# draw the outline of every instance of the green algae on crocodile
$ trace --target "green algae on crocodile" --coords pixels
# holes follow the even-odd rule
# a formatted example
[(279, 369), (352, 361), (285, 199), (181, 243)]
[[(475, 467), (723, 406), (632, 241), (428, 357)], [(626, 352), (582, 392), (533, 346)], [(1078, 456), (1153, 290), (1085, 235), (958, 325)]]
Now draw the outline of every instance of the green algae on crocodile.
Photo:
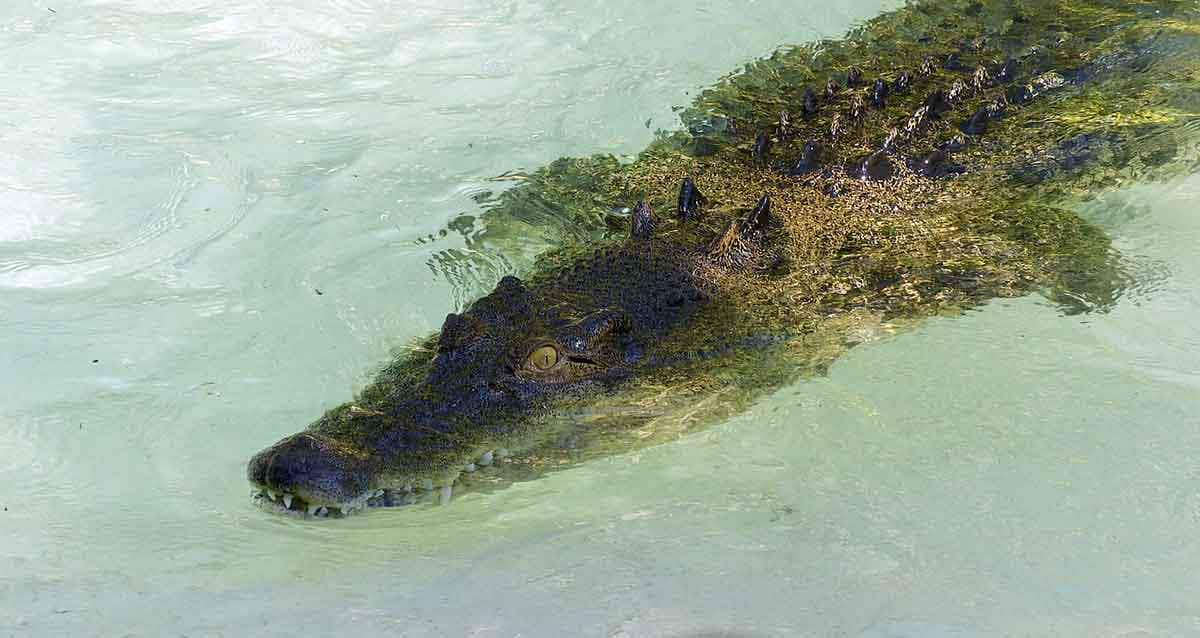
[[(846, 39), (779, 52), (706, 90), (683, 116), (687, 130), (664, 134), (632, 163), (603, 157), (560, 161), (524, 177), (521, 185), (501, 194), (474, 241), (498, 245), (529, 240), (505, 229), (551, 228), (560, 214), (574, 240), (541, 255), (517, 279), (510, 276), (388, 367), (358, 397), (254, 457), (247, 471), (263, 505), (296, 514), (332, 515), (500, 486), (586, 460), (668, 440), (736, 413), (762, 395), (806, 375), (821, 374), (847, 347), (910, 327), (931, 315), (957, 313), (993, 298), (1042, 292), (1073, 312), (1107, 307), (1116, 301), (1124, 274), (1106, 236), (1062, 205), (1093, 188), (1195, 168), (1195, 128), (1186, 126), (1196, 94), (1195, 14), (1173, 3), (948, 3), (919, 3), (867, 23)], [(1087, 117), (1095, 113), (1134, 114), (1123, 119)], [(682, 198), (697, 204), (673, 216)]]

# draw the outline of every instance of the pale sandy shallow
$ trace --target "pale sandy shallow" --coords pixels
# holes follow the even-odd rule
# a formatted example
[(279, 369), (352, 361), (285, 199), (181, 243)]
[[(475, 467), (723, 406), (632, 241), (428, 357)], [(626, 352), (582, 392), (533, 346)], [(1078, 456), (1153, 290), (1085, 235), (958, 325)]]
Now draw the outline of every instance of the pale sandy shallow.
[(427, 636), (1200, 636), (1200, 327), (1199, 178), (1113, 193), (1081, 208), (1132, 258), (1140, 284), (1109, 314), (1066, 318), (1036, 297), (993, 303), (965, 317), (933, 321), (917, 332), (856, 348), (824, 378), (789, 387), (724, 425), (671, 444), (586, 465), (492, 495), (470, 494), (443, 508), (370, 514), (331, 524), (266, 516), (251, 505), (242, 469), (249, 454), (347, 398), (391, 348), (434, 329), (454, 303), (455, 289), (425, 262), (461, 241), (414, 242), (477, 208), (472, 196), (497, 186), (485, 178), (568, 154), (637, 151), (695, 88), (779, 44), (833, 34), (888, 5), (762, 2), (736, 7), (683, 3), (473, 3), (454, 9), (379, 2), (119, 1), (0, 7), (0, 389), (0, 635), (296, 635), (394, 635)]

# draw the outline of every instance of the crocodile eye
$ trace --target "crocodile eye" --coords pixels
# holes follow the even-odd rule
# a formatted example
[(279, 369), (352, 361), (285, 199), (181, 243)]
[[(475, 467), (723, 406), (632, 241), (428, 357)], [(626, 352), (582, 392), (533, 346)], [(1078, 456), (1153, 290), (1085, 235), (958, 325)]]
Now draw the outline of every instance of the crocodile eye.
[(540, 371), (545, 371), (552, 368), (558, 363), (559, 357), (558, 349), (551, 345), (545, 345), (538, 348), (531, 353), (528, 359), (529, 366), (535, 370)]

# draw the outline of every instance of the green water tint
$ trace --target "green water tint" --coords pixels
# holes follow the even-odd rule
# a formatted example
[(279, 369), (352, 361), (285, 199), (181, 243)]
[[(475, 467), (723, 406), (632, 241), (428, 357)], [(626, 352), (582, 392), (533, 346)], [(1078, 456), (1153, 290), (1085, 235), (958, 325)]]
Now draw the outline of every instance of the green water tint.
[[(772, 198), (772, 224), (761, 241), (745, 241), (741, 258), (699, 257), (694, 269), (720, 299), (653, 347), (660, 357), (708, 353), (685, 364), (653, 370), (610, 395), (562, 399), (548, 412), (499, 435), (479, 425), (456, 434), (473, 455), (502, 446), (519, 454), (478, 474), (460, 474), (462, 448), (404, 469), (405, 478), (428, 477), (470, 489), (488, 489), (592, 458), (658, 443), (724, 419), (800, 376), (820, 374), (849, 347), (909, 328), (928, 316), (958, 313), (991, 299), (1040, 292), (1071, 313), (1106, 309), (1116, 303), (1128, 278), (1106, 235), (1070, 210), (1072, 204), (1109, 187), (1193, 171), (1197, 164), (1196, 126), (1200, 102), (1200, 23), (1193, 5), (1181, 3), (1014, 3), (940, 2), (916, 4), (870, 21), (844, 38), (783, 50), (717, 83), (680, 114), (688, 130), (666, 133), (629, 164), (607, 157), (563, 159), (533, 173), (505, 176), (523, 183), (503, 193), (467, 236), (472, 247), (516, 251), (556, 236), (561, 246), (541, 254), (524, 275), (533, 288), (562, 277), (584, 256), (627, 241), (629, 217), (613, 211), (644, 198), (658, 213), (658, 227), (647, 249), (689, 257), (718, 238), (765, 193)], [(970, 68), (1016, 58), (1022, 61), (1014, 84), (1050, 87), (1023, 104), (1009, 104), (1005, 116), (953, 157), (965, 170), (960, 176), (933, 178), (918, 175), (905, 163), (959, 133), (957, 127), (979, 107), (1006, 96), (1005, 85), (970, 88), (939, 121), (933, 119), (896, 143), (893, 177), (880, 181), (858, 181), (841, 168), (878, 149), (893, 129), (902, 129), (930, 91), (969, 82), (972, 74), (939, 66), (952, 53)], [(431, 340), (402, 355), (355, 401), (324, 416), (325, 425), (356, 419), (351, 410), (374, 410), (421, 381), (436, 350)], [(826, 144), (829, 171), (793, 178), (752, 157), (751, 144), (764, 131), (779, 138), (769, 157), (794, 160), (807, 139)], [(829, 77), (841, 81), (852, 66), (862, 70), (866, 87), (843, 89), (809, 121), (792, 115), (787, 136), (777, 134), (781, 112), (797, 109), (806, 86), (821, 90)], [(894, 80), (903, 70), (915, 74), (911, 88), (879, 110), (868, 107), (831, 136), (831, 115), (847, 113), (878, 76)], [(680, 181), (692, 176), (709, 202), (697, 221), (675, 221), (673, 211)], [(931, 74), (916, 76), (927, 56), (939, 63)]]

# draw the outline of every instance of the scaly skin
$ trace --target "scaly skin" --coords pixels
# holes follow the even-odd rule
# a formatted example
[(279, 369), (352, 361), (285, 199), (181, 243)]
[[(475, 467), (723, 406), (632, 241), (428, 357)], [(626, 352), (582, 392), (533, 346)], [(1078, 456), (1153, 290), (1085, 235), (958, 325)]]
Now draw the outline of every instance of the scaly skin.
[[(605, 157), (558, 160), (507, 191), (468, 238), (472, 245), (504, 249), (514, 226), (540, 228), (576, 239), (541, 255), (521, 280), (509, 277), (387, 367), (360, 396), (256, 455), (247, 470), (262, 505), (297, 515), (340, 516), (368, 507), (407, 504), (467, 489), (490, 489), (586, 460), (664, 441), (736, 413), (765, 393), (822, 370), (853, 344), (910, 326), (931, 315), (956, 313), (995, 297), (1043, 292), (1069, 312), (1102, 311), (1117, 301), (1127, 276), (1106, 237), (1060, 204), (1136, 179), (1158, 178), (1196, 169), (1200, 25), (1194, 3), (1089, 1), (985, 4), (965, 1), (917, 3), (869, 22), (843, 39), (778, 52), (707, 89), (682, 116), (687, 130), (662, 135), (630, 165)], [(627, 217), (611, 214), (613, 204), (637, 202)]]

